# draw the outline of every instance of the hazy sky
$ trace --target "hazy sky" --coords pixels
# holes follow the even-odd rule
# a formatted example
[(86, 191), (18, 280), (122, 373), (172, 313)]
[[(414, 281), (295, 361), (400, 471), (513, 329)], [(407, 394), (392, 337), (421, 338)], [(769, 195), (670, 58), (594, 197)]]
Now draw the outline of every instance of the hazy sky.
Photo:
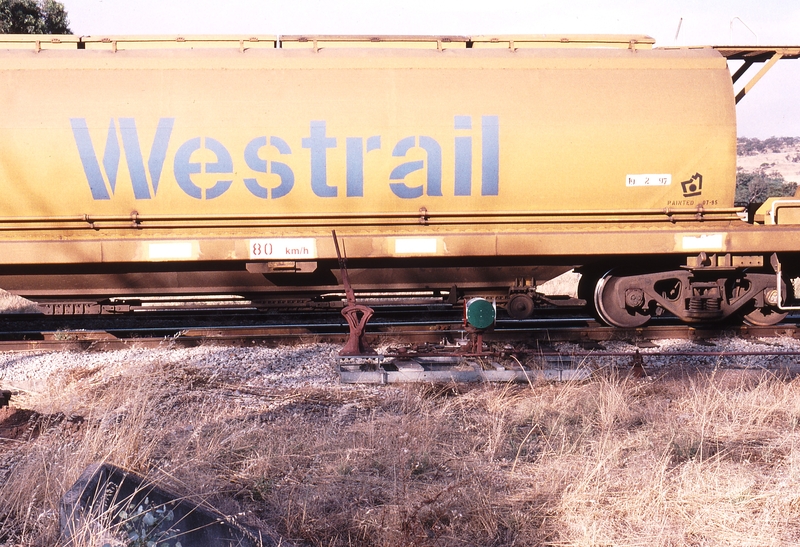
[[(73, 33), (81, 35), (128, 34), (267, 34), (530, 34), (567, 33), (646, 34), (655, 38), (658, 45), (800, 45), (800, 3), (796, 0), (506, 0), (491, 2), (484, 0), (99, 0), (62, 0), (67, 9)], [(739, 135), (753, 137), (800, 136), (800, 63), (800, 59), (779, 62), (738, 106)]]

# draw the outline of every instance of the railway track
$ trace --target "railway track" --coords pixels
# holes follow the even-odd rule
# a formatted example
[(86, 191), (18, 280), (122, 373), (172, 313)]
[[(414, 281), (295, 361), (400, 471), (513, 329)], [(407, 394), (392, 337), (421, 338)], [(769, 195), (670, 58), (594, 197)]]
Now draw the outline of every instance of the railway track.
[[(494, 381), (569, 380), (587, 377), (593, 369), (609, 366), (645, 374), (650, 362), (668, 360), (700, 361), (736, 366), (736, 362), (763, 359), (766, 367), (794, 374), (800, 370), (794, 363), (800, 359), (800, 344), (770, 344), (769, 339), (796, 340), (800, 335), (797, 319), (770, 327), (727, 325), (711, 327), (691, 327), (667, 320), (643, 328), (623, 329), (603, 326), (588, 317), (562, 315), (522, 321), (499, 319), (494, 329), (483, 334), (485, 346), (480, 352), (462, 352), (466, 335), (459, 313), (442, 309), (386, 309), (368, 326), (367, 337), (374, 346), (382, 348), (380, 354), (341, 358), (339, 364), (342, 382), (381, 383), (417, 381)], [(3, 317), (0, 333), (0, 351), (101, 351), (137, 348), (192, 347), (202, 345), (249, 347), (316, 342), (325, 342), (343, 345), (347, 338), (347, 326), (338, 313), (266, 315), (233, 313), (195, 314), (183, 312), (166, 314), (140, 314), (136, 316), (108, 316), (90, 321), (36, 316)], [(717, 346), (719, 340), (748, 340), (753, 342), (746, 350)], [(663, 340), (682, 340), (689, 344), (679, 349), (660, 347)]]
[[(338, 308), (327, 311), (295, 311), (264, 313), (253, 309), (233, 307), (229, 309), (194, 309), (146, 312), (115, 315), (73, 316), (61, 316), (30, 314), (0, 314), (0, 340), (8, 340), (50, 332), (78, 333), (95, 330), (118, 334), (142, 332), (142, 337), (159, 336), (165, 333), (195, 331), (208, 334), (216, 330), (246, 329), (277, 330), (316, 330), (347, 335), (347, 325)], [(706, 337), (708, 332), (714, 337), (726, 332), (731, 335), (758, 336), (792, 335), (800, 323), (800, 314), (789, 315), (783, 323), (772, 326), (756, 326), (737, 324), (713, 324), (690, 326), (671, 318), (656, 318), (646, 326), (631, 328), (605, 327), (592, 317), (571, 309), (563, 310), (553, 309), (540, 311), (535, 319), (515, 320), (499, 315), (494, 328), (487, 332), (487, 336), (504, 336), (516, 333), (529, 333), (535, 337), (545, 331), (563, 341), (574, 339), (574, 332), (585, 332), (585, 336), (594, 340), (605, 340), (617, 337), (626, 338), (637, 335), (647, 338), (652, 333), (672, 333), (671, 337)], [(375, 317), (369, 322), (368, 330), (371, 334), (380, 335), (390, 328), (407, 329), (416, 327), (457, 332), (463, 323), (463, 310), (448, 305), (428, 306), (406, 306), (375, 306)], [(558, 334), (563, 331), (565, 338)]]

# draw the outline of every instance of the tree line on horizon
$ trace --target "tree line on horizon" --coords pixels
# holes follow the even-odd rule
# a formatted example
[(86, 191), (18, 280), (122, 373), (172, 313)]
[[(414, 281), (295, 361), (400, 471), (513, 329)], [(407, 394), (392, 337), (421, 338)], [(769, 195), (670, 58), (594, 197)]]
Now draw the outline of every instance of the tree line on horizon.
[(800, 144), (800, 137), (777, 137), (773, 136), (766, 139), (739, 137), (737, 140), (737, 155), (742, 156), (750, 156), (763, 153), (780, 152), (785, 148), (794, 146)]

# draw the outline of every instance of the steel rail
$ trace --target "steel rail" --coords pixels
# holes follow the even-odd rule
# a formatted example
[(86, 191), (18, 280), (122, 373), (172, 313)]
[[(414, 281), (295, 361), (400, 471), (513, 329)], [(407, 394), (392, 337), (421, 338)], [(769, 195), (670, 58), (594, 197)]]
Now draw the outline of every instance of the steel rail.
[[(29, 330), (1, 333), (0, 351), (108, 350), (135, 347), (160, 347), (164, 346), (189, 347), (203, 344), (243, 346), (288, 344), (311, 341), (341, 344), (345, 343), (347, 328), (343, 321), (332, 323), (300, 323), (267, 325), (198, 327), (177, 325), (158, 327), (126, 327), (90, 330)], [(484, 340), (490, 344), (513, 343), (534, 344), (556, 342), (571, 342), (582, 345), (614, 341), (627, 341), (635, 345), (653, 340), (676, 339), (701, 341), (717, 338), (762, 338), (779, 337), (800, 338), (800, 331), (794, 323), (765, 327), (741, 326), (724, 326), (713, 328), (699, 328), (683, 325), (660, 325), (629, 329), (612, 328), (589, 323), (577, 326), (564, 326), (586, 321), (580, 318), (549, 320), (550, 325), (516, 325), (511, 328), (501, 323), (497, 329), (484, 333)], [(444, 339), (457, 340), (465, 337), (461, 321), (387, 322), (370, 323), (366, 336), (391, 341), (399, 338), (407, 342), (440, 344)], [(799, 352), (740, 352), (736, 355), (800, 355)], [(613, 355), (603, 350), (577, 351), (571, 355), (584, 356)], [(696, 353), (704, 356), (735, 355), (729, 352), (716, 352), (710, 350)], [(693, 352), (664, 352), (664, 355), (693, 356)]]

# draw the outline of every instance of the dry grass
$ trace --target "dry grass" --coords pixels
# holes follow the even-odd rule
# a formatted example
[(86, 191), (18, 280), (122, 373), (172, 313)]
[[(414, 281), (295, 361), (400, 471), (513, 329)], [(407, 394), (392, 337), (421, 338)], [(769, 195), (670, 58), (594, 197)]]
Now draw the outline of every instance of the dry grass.
[(414, 386), (377, 389), (337, 387), (255, 392), (216, 383), (189, 367), (132, 364), (126, 372), (107, 377), (102, 370), (81, 370), (53, 379), (48, 390), (20, 401), (38, 413), (26, 438), (1, 446), (0, 544), (50, 546), (57, 544), (57, 501), (90, 462), (106, 461), (140, 472), (158, 484), (242, 518), (245, 523), (273, 529), (298, 544), (320, 546), (374, 545), (379, 546), (545, 545), (564, 546), (795, 545), (800, 539), (800, 382), (721, 371), (681, 371), (653, 381), (608, 376), (581, 384), (518, 386)]

